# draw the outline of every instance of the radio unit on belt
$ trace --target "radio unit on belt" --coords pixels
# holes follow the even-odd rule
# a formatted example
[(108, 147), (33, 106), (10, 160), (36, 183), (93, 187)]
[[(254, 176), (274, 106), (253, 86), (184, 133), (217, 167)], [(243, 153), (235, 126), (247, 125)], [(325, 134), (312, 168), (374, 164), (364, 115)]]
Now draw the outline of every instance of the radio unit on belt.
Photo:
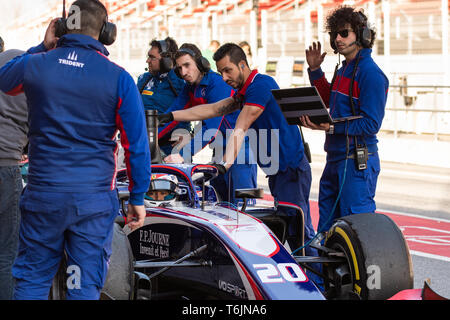
[(363, 170), (367, 169), (368, 151), (368, 149), (366, 145), (357, 145), (355, 149), (355, 160), (356, 168), (359, 170)]

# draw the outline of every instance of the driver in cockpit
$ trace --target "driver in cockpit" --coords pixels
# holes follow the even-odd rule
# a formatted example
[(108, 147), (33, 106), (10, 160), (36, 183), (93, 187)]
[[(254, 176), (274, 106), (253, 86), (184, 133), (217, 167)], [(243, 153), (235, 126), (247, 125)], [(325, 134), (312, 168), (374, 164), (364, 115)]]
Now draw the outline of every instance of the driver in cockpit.
[(149, 188), (144, 197), (144, 205), (147, 207), (172, 206), (177, 199), (180, 192), (178, 185), (178, 180), (176, 176), (169, 174), (152, 174)]

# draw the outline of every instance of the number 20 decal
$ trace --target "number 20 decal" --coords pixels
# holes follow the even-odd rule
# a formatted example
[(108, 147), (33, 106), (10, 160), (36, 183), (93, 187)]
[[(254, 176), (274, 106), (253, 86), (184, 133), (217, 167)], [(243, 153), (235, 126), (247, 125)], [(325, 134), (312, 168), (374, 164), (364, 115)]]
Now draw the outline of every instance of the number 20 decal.
[(253, 264), (259, 277), (263, 283), (279, 283), (285, 280), (289, 282), (303, 282), (307, 281), (306, 276), (302, 270), (297, 264), (293, 263), (281, 263), (276, 265), (270, 264)]

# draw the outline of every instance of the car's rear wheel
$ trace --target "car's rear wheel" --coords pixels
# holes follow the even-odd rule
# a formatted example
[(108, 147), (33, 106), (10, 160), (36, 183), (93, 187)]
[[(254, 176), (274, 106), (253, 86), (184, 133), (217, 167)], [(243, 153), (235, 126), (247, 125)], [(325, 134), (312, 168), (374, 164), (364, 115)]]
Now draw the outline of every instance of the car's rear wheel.
[(324, 280), (324, 286), (327, 298), (334, 299), (342, 299), (357, 298), (373, 300), (387, 299), (399, 291), (413, 287), (413, 273), (411, 259), (407, 244), (399, 228), (388, 216), (380, 214), (369, 213), (346, 216), (337, 220), (330, 229), (325, 240), (325, 247), (344, 254), (347, 262), (338, 264), (334, 263), (324, 264), (323, 269), (329, 280)]

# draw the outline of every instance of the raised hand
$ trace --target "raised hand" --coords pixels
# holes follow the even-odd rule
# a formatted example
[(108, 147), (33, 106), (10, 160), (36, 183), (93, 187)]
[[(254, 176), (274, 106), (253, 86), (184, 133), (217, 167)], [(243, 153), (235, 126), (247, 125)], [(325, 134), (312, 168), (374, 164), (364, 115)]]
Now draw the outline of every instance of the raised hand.
[(55, 25), (56, 21), (60, 18), (53, 18), (48, 26), (44, 37), (44, 45), (48, 51), (49, 50), (54, 49), (56, 46), (57, 42), (59, 39), (60, 38), (56, 37), (55, 32), (56, 28)]
[(311, 46), (308, 47), (310, 48), (305, 50), (307, 62), (311, 71), (314, 71), (318, 69), (324, 60), (325, 56), (327, 53), (325, 52), (321, 53), (321, 43), (319, 42), (313, 42)]

